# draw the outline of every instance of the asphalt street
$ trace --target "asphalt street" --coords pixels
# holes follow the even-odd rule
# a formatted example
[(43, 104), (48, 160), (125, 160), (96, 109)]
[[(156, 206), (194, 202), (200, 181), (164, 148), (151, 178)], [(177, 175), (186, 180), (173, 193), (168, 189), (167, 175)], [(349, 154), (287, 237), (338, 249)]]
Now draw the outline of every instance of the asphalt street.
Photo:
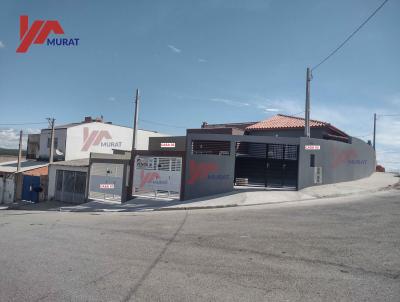
[(0, 210), (0, 301), (264, 301), (400, 301), (400, 190), (366, 195), (271, 205), (204, 210), (127, 213), (82, 213)]

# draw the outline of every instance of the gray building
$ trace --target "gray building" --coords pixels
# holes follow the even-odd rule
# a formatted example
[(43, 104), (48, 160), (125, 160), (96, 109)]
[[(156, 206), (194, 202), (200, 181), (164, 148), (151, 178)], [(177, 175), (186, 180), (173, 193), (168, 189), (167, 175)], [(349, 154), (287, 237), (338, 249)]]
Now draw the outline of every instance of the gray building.
[[(151, 138), (149, 142), (149, 150), (146, 154), (145, 160), (153, 163), (159, 163), (166, 158), (178, 157), (182, 160), (181, 184), (179, 196), (183, 200), (232, 191), (236, 185), (297, 190), (312, 186), (359, 179), (371, 175), (375, 170), (375, 152), (371, 146), (363, 141), (348, 135), (329, 123), (311, 120), (311, 138), (303, 137), (304, 129), (304, 119), (296, 117), (277, 115), (267, 120), (252, 124), (241, 123), (210, 125), (205, 123), (201, 129), (188, 129), (186, 137)], [(157, 164), (150, 164), (140, 171), (146, 186), (156, 191), (166, 189), (169, 180), (168, 174), (158, 172)], [(137, 153), (132, 164), (133, 174), (138, 175), (136, 161), (141, 154)], [(241, 129), (236, 125), (242, 125)]]

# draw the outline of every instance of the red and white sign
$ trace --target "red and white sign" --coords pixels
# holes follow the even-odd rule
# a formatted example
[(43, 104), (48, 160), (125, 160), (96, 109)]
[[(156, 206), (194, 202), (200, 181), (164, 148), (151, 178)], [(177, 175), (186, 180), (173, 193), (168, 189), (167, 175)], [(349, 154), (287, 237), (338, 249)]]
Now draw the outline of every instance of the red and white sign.
[(161, 142), (161, 148), (175, 148), (175, 142)]
[(100, 184), (100, 189), (114, 189), (114, 184)]
[(320, 150), (320, 145), (305, 145), (305, 150)]

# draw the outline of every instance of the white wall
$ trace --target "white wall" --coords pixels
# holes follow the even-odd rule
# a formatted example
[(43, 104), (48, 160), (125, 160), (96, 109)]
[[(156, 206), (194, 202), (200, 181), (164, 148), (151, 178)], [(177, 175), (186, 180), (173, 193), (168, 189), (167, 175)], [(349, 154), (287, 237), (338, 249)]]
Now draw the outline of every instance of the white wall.
[[(40, 137), (40, 147), (39, 154), (40, 158), (45, 159), (49, 159), (50, 149), (47, 144), (48, 143), (48, 139), (51, 138), (51, 130), (47, 129), (43, 129), (41, 132)], [(54, 137), (58, 139), (58, 143), (57, 150), (61, 151), (65, 155), (67, 129), (63, 128), (65, 129), (55, 129), (55, 133)], [(54, 156), (56, 156), (56, 150), (54, 150)]]
[[(68, 128), (67, 132), (66, 153), (65, 160), (69, 160), (85, 158), (89, 158), (91, 152), (112, 154), (114, 149), (127, 150), (131, 150), (132, 142), (132, 129), (125, 127), (109, 124), (97, 122), (93, 122), (91, 123), (86, 123)], [(167, 135), (149, 131), (142, 130), (138, 130), (137, 149), (144, 150), (148, 150), (148, 145), (149, 137), (154, 136), (167, 136)]]
[[(66, 170), (71, 171), (86, 172), (88, 177), (88, 167), (67, 166), (61, 165), (54, 165), (50, 164), (49, 166), (48, 185), (48, 200), (53, 200), (55, 196), (56, 176), (57, 170)], [(88, 179), (85, 180), (88, 181)]]

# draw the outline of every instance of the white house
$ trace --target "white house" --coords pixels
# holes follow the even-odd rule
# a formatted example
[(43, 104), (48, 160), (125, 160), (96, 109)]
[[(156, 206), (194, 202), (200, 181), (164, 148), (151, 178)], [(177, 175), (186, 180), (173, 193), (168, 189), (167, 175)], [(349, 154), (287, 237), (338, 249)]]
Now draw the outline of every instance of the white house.
[[(128, 127), (114, 125), (108, 122), (104, 122), (101, 118), (92, 119), (91, 117), (85, 117), (85, 121), (78, 123), (72, 123), (55, 127), (54, 144), (54, 159), (67, 161), (71, 160), (89, 158), (91, 152), (112, 154), (114, 149), (127, 151), (131, 150), (133, 129)], [(48, 160), (50, 152), (51, 129), (42, 129), (40, 136), (39, 158), (42, 160)], [(140, 150), (148, 150), (148, 145), (149, 137), (162, 137), (168, 135), (152, 131), (139, 129), (136, 142), (136, 148)]]

